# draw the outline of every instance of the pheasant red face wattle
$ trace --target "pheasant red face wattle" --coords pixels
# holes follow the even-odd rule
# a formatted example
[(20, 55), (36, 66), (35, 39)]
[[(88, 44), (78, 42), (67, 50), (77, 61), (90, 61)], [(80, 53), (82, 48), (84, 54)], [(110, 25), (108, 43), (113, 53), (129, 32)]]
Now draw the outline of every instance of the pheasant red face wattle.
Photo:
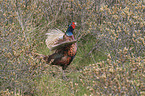
[(74, 30), (75, 28), (75, 24), (76, 23), (72, 22), (72, 25), (71, 25)]

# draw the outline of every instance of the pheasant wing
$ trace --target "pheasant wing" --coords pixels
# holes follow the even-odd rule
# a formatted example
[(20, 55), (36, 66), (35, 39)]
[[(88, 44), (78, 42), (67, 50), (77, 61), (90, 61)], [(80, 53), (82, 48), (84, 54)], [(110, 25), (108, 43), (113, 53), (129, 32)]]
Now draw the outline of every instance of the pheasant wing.
[(73, 41), (65, 41), (58, 44), (54, 45), (49, 49), (52, 50), (52, 51), (57, 49), (62, 48), (65, 46), (73, 44), (77, 42), (76, 40), (71, 40)]

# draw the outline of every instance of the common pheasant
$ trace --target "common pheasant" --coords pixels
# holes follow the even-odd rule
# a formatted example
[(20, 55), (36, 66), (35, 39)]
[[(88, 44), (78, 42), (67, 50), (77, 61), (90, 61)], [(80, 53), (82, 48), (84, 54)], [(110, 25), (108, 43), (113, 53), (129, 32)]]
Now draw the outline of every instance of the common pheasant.
[(48, 56), (45, 56), (43, 57), (45, 61), (49, 64), (53, 65), (57, 65), (61, 66), (64, 71), (73, 60), (75, 56), (77, 51), (77, 46), (75, 38), (74, 40), (73, 30), (74, 30), (76, 25), (75, 24), (73, 21), (68, 27), (68, 28), (65, 33), (64, 33), (58, 29), (56, 30), (52, 29), (54, 30), (49, 30), (49, 33), (45, 34), (47, 35), (46, 44), (48, 48), (52, 51), (54, 51), (54, 53)]

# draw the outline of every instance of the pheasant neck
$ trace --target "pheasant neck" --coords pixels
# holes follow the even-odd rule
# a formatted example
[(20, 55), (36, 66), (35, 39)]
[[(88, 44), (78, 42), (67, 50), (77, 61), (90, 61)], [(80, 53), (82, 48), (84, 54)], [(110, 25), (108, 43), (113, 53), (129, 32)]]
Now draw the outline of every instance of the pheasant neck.
[(73, 31), (74, 29), (72, 27), (71, 25), (70, 28), (69, 26), (66, 32), (67, 37), (68, 36), (72, 36), (73, 35)]
[(74, 34), (72, 32), (68, 31), (66, 33), (67, 36), (72, 36)]

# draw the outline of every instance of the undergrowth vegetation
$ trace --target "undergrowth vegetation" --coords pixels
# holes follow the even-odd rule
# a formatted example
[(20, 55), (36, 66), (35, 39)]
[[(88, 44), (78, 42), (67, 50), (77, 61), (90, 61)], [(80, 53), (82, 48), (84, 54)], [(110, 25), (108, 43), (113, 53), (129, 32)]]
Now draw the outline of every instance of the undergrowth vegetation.
[[(5, 96), (20, 96), (24, 95), (35, 96), (69, 96), (73, 95), (78, 96), (118, 95), (120, 96), (124, 95), (135, 96), (145, 95), (145, 33), (145, 0), (4, 0), (0, 2), (0, 22), (1, 20), (0, 27), (0, 54), (0, 95)], [(75, 38), (77, 39), (78, 49), (77, 54), (74, 60), (70, 65), (65, 71), (66, 78), (65, 81), (62, 77), (62, 73), (60, 67), (46, 64), (43, 60), (39, 60), (34, 57), (32, 53), (39, 53), (47, 55), (51, 54), (51, 53), (45, 44), (46, 34), (49, 29), (57, 28), (65, 32), (67, 25), (73, 21), (77, 22), (77, 26), (74, 32)]]

